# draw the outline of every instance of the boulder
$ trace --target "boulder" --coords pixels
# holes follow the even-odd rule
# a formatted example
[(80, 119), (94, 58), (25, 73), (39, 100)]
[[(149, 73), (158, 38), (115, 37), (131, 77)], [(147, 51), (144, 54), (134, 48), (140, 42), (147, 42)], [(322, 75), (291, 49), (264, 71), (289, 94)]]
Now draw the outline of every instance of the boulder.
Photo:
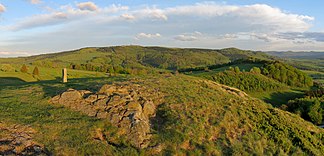
[(72, 90), (65, 92), (61, 94), (59, 101), (58, 99), (59, 104), (72, 104), (76, 102), (77, 101), (81, 100), (82, 98), (81, 94), (77, 91), (75, 90)]
[(111, 85), (106, 84), (102, 86), (98, 93), (101, 94), (112, 95), (112, 93), (116, 91), (117, 87), (116, 89), (116, 86), (113, 86)]
[(146, 117), (153, 116), (155, 113), (155, 106), (153, 102), (151, 101), (146, 101), (143, 105), (143, 111), (144, 115), (148, 116)]

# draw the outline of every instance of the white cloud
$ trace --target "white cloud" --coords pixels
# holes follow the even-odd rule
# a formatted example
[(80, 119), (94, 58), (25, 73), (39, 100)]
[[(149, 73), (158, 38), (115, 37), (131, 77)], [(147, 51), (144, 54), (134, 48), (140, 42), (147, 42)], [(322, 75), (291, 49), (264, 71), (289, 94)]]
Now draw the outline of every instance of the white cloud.
[(0, 13), (2, 13), (6, 11), (6, 7), (0, 3)]
[(221, 38), (228, 39), (234, 39), (238, 38), (238, 35), (236, 34), (224, 34), (226, 35), (222, 35)]
[(157, 7), (145, 7), (147, 8), (143, 8), (138, 10), (133, 11), (133, 15), (136, 17), (143, 19), (147, 19), (146, 18), (154, 20), (158, 20), (167, 21), (168, 19), (167, 15), (165, 14), (165, 10), (156, 8)]
[(175, 36), (174, 39), (180, 41), (194, 41), (200, 39), (198, 38), (202, 36), (202, 33), (197, 31), (193, 32), (195, 33), (186, 33)]
[[(47, 51), (57, 51), (58, 48), (66, 48), (70, 49), (88, 46), (104, 46), (108, 43), (113, 44), (130, 44), (134, 42), (145, 44), (172, 46), (217, 48), (222, 47), (233, 47), (253, 49), (263, 48), (268, 49), (291, 45), (296, 46), (293, 42), (298, 43), (309, 40), (316, 42), (324, 41), (324, 35), (320, 34), (312, 34), (307, 32), (312, 25), (313, 17), (305, 15), (290, 13), (281, 9), (262, 4), (246, 5), (235, 5), (219, 4), (211, 2), (188, 5), (163, 8), (156, 6), (137, 6), (131, 7), (119, 5), (113, 5), (105, 7), (97, 5), (92, 2), (83, 2), (51, 9), (46, 13), (20, 19), (15, 19), (17, 22), (12, 25), (5, 26), (7, 35), (13, 33), (12, 47), (17, 40), (29, 41), (14, 47), (27, 48), (30, 41), (37, 49), (41, 49), (38, 45), (44, 45), (43, 49)], [(27, 35), (16, 35), (18, 30), (26, 30), (21, 33), (29, 32), (29, 29), (36, 28), (40, 28), (54, 25), (60, 25), (58, 26), (31, 33)], [(0, 42), (5, 43), (8, 39), (1, 33)], [(13, 48), (7, 51), (18, 51)], [(300, 38), (297, 40), (291, 40), (295, 37)], [(175, 42), (175, 40), (180, 41), (188, 41), (186, 42)], [(15, 30), (16, 32), (11, 32), (6, 30)], [(46, 41), (49, 37), (52, 41)], [(67, 39), (70, 43), (66, 44)], [(305, 44), (311, 44), (306, 41)]]
[(39, 0), (28, 0), (31, 2), (29, 3), (35, 4), (39, 4), (43, 1)]
[(276, 39), (277, 38), (270, 36), (272, 35), (264, 34), (251, 33), (250, 35), (253, 39), (254, 38), (261, 40), (265, 42), (270, 42)]
[(6, 57), (11, 56), (9, 57), (16, 56), (26, 56), (31, 55), (29, 53), (25, 52), (4, 52), (0, 51), (0, 57)]
[(136, 17), (130, 14), (123, 14), (121, 15), (120, 16), (120, 17), (126, 20), (134, 20), (135, 18)]
[(99, 10), (98, 9), (97, 5), (95, 3), (88, 1), (90, 2), (86, 2), (78, 3), (77, 6), (80, 10), (95, 11)]
[(188, 35), (179, 35), (173, 38), (176, 40), (183, 41), (194, 41), (198, 39), (196, 36)]
[(64, 22), (66, 22), (68, 18), (68, 16), (66, 13), (60, 12), (56, 12), (49, 14), (37, 15), (30, 17), (26, 18), (26, 19), (19, 22), (15, 25), (11, 26), (8, 26), (7, 29), (15, 31), (23, 29), (33, 28), (37, 27), (55, 25)]
[(184, 18), (196, 18), (200, 19), (203, 18), (210, 21), (208, 24), (218, 24), (223, 25), (227, 23), (227, 25), (233, 25), (229, 26), (237, 29), (241, 27), (248, 29), (259, 29), (259, 31), (298, 31), (296, 32), (308, 30), (311, 26), (310, 21), (314, 20), (314, 17), (310, 17), (310, 16), (287, 13), (277, 8), (272, 7), (268, 5), (262, 4), (247, 5), (243, 6), (227, 5), (212, 3), (200, 3), (195, 5), (182, 6), (170, 8), (165, 9), (164, 13), (168, 16), (176, 16)]
[(151, 39), (152, 38), (157, 38), (162, 36), (158, 33), (153, 34), (145, 33), (140, 33), (136, 35), (135, 38), (136, 39), (138, 40), (143, 38), (147, 38)]

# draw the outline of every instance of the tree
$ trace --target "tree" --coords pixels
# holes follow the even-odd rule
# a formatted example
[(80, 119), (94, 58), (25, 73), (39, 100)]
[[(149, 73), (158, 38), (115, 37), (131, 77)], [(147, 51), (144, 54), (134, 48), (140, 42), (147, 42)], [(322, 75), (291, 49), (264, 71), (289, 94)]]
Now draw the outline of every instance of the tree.
[(28, 69), (26, 65), (24, 63), (20, 70), (21, 72), (26, 73), (28, 72)]
[(230, 71), (234, 71), (234, 68), (230, 66), (228, 70)]
[(39, 70), (37, 66), (36, 65), (33, 71), (33, 75), (35, 75), (39, 76)]
[(260, 74), (261, 74), (261, 72), (260, 68), (256, 67), (253, 67), (250, 71), (251, 73)]
[(322, 116), (323, 110), (321, 109), (321, 105), (319, 101), (317, 100), (315, 100), (314, 105), (310, 106), (309, 110), (308, 115), (309, 116), (311, 121), (316, 124), (318, 124), (322, 123), (322, 118), (323, 120)]
[(241, 72), (240, 71), (239, 67), (237, 66), (235, 66), (234, 71), (237, 73)]

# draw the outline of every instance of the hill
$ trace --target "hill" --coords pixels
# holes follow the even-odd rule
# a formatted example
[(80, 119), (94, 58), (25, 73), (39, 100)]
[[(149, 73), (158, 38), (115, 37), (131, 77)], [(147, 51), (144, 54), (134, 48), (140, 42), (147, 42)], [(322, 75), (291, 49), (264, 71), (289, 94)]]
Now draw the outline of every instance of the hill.
[[(243, 92), (214, 82), (190, 76), (163, 74), (164, 75), (133, 77), (124, 77), (73, 79), (66, 85), (55, 81), (44, 81), (33, 83), (28, 83), (3, 86), (0, 89), (0, 118), (3, 123), (12, 124), (27, 125), (35, 130), (33, 139), (50, 153), (56, 155), (102, 155), (106, 153), (114, 153), (114, 155), (151, 155), (155, 154), (166, 155), (266, 155), (278, 155), (282, 154), (291, 155), (321, 155), (324, 151), (323, 141), (324, 131), (295, 115), (275, 108), (257, 99), (250, 97)], [(121, 100), (129, 96), (122, 91), (117, 91), (118, 87), (113, 90), (108, 88), (114, 86), (119, 86), (123, 88), (130, 88), (134, 90), (138, 97), (153, 102), (156, 108), (149, 122), (151, 128), (147, 134), (150, 135), (149, 143), (143, 147), (139, 147), (127, 141), (127, 136), (114, 123), (115, 118), (105, 118), (82, 111), (81, 106), (91, 107), (84, 103), (75, 101), (76, 98), (68, 98), (70, 103), (53, 104), (48, 101), (57, 95), (69, 95), (64, 91), (75, 92), (69, 96), (80, 94), (67, 88), (73, 88), (87, 95), (85, 89), (97, 94), (97, 99), (103, 92), (106, 96), (112, 96), (115, 101), (118, 95)], [(137, 109), (133, 103), (131, 108), (126, 102), (125, 106), (115, 103), (118, 109)], [(100, 109), (98, 101), (93, 103), (93, 108)], [(153, 92), (162, 95), (156, 101), (157, 96), (150, 96)], [(107, 109), (107, 113), (114, 113), (113, 109)], [(107, 88), (100, 88), (105, 84), (109, 84)], [(107, 106), (113, 105), (114, 102), (110, 101)], [(119, 124), (131, 124), (125, 122)], [(121, 118), (122, 121), (127, 118)]]
[[(114, 46), (116, 47), (86, 48), (65, 52), (18, 58), (0, 58), (0, 129), (5, 131), (0, 133), (0, 155), (16, 154), (78, 155), (104, 155), (108, 153), (116, 155), (254, 155), (321, 155), (324, 151), (324, 131), (301, 117), (319, 124), (322, 111), (317, 100), (302, 99), (286, 102), (304, 93), (301, 90), (311, 86), (312, 82), (308, 76), (298, 70), (263, 53), (230, 48), (217, 50), (205, 49), (128, 46)], [(60, 83), (61, 70), (64, 66), (68, 68), (69, 83)], [(277, 109), (259, 99), (271, 103), (286, 104), (284, 110)], [(26, 129), (31, 132), (22, 133), (22, 137), (11, 137)], [(16, 139), (22, 139), (22, 145), (15, 144)], [(283, 92), (278, 96), (274, 96), (278, 91)], [(313, 102), (310, 107), (303, 104)], [(269, 94), (271, 98), (266, 97), (262, 94)], [(292, 93), (295, 88), (299, 93)], [(246, 93), (236, 88), (248, 91)], [(297, 113), (292, 114), (283, 110)], [(38, 72), (34, 72), (37, 66)]]
[(283, 58), (302, 59), (324, 59), (324, 52), (266, 52), (266, 54)]
[(273, 58), (261, 52), (257, 52), (232, 48), (223, 49), (219, 50), (205, 49), (181, 48), (148, 47), (136, 46), (117, 46), (113, 47), (87, 48), (72, 51), (57, 53), (40, 55), (20, 58), (0, 58), (0, 64), (31, 64), (44, 67), (72, 67), (76, 69), (82, 69), (98, 71), (105, 69), (106, 72), (110, 67), (117, 68), (135, 68), (144, 69), (152, 67), (162, 69), (177, 70), (187, 68), (191, 68), (210, 65), (214, 65), (228, 63), (228, 62), (240, 59), (247, 59), (251, 57), (262, 59), (271, 59)]

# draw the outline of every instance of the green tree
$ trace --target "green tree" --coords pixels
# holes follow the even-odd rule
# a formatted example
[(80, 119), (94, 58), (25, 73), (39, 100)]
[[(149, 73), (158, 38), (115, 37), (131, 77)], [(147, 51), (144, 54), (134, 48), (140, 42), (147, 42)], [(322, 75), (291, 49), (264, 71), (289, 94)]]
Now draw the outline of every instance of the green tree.
[(261, 69), (257, 67), (253, 67), (250, 71), (251, 73), (260, 74), (261, 74)]
[(235, 66), (234, 71), (237, 73), (241, 72), (240, 71), (239, 67), (237, 66)]
[(309, 110), (308, 115), (310, 119), (313, 123), (318, 124), (322, 123), (323, 116), (322, 115), (323, 111), (321, 107), (321, 105), (319, 101), (320, 100), (315, 100), (314, 105), (310, 106)]
[(36, 65), (33, 71), (33, 75), (35, 75), (39, 76), (39, 70), (37, 66)]
[(234, 68), (230, 66), (228, 69), (230, 71), (234, 71)]
[(26, 73), (28, 72), (28, 69), (26, 65), (24, 63), (20, 70), (21, 72)]

